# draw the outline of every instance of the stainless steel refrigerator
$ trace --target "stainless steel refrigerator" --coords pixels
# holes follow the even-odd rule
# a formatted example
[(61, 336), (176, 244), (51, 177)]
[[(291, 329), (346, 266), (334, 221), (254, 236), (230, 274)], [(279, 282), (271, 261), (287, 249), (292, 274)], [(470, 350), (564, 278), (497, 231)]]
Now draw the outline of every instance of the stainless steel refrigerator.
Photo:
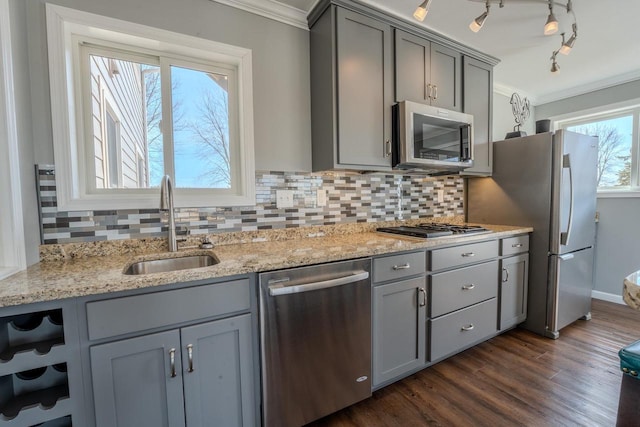
[(593, 264), (595, 237), (595, 227), (597, 159), (597, 138), (566, 131), (558, 131), (554, 134), (547, 133), (495, 142), (493, 146), (493, 174), (491, 178), (469, 178), (467, 184), (467, 221), (480, 223), (530, 226), (534, 228), (530, 244), (530, 257), (527, 320), (521, 325), (534, 332), (553, 338), (558, 338), (560, 329), (580, 318), (590, 319), (591, 295), (593, 284)]

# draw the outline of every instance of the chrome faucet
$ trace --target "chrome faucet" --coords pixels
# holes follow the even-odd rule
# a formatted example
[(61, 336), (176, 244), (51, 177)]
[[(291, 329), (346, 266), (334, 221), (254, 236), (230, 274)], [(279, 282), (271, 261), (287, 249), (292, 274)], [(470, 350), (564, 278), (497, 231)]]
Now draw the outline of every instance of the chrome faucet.
[(176, 252), (178, 249), (176, 234), (173, 194), (173, 188), (171, 179), (169, 175), (166, 175), (162, 178), (160, 190), (160, 210), (164, 210), (168, 211), (169, 218), (168, 219), (168, 243), (169, 251)]

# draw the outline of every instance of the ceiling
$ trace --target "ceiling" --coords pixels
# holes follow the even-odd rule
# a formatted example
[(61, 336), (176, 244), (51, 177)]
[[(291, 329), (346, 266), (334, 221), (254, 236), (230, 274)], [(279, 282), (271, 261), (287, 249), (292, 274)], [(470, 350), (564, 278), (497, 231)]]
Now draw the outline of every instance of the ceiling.
[[(509, 94), (515, 90), (528, 97), (536, 105), (589, 91), (640, 78), (640, 41), (636, 32), (637, 18), (640, 14), (640, 1), (625, 0), (610, 3), (597, 0), (573, 0), (573, 6), (578, 25), (578, 38), (569, 56), (558, 54), (559, 73), (550, 73), (551, 53), (561, 46), (561, 32), (571, 33), (572, 18), (564, 8), (556, 7), (554, 11), (560, 25), (558, 33), (551, 36), (543, 36), (542, 31), (548, 12), (546, 2), (534, 3), (529, 0), (505, 0), (505, 8), (499, 8), (497, 4), (492, 4), (490, 14), (480, 32), (474, 33), (468, 29), (469, 23), (484, 11), (484, 4), (476, 0), (433, 0), (428, 14), (424, 22), (420, 23), (412, 18), (412, 13), (421, 0), (360, 0), (376, 7), (452, 38), (502, 60), (495, 68), (495, 84), (497, 90)], [(282, 0), (279, 2), (309, 12), (316, 0)]]

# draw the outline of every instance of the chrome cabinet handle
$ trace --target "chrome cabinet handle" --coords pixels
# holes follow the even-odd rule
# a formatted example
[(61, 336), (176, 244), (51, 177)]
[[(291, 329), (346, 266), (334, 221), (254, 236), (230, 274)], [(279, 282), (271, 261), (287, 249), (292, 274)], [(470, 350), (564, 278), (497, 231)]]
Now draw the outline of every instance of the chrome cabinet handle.
[(391, 142), (388, 138), (385, 142), (385, 151), (384, 156), (386, 157), (390, 157), (392, 154)]
[(409, 263), (406, 263), (402, 265), (395, 265), (392, 267), (394, 271), (395, 270), (403, 270), (411, 268)]
[(462, 290), (466, 290), (465, 291), (469, 290), (473, 290), (475, 288), (475, 284), (467, 284), (469, 285), (464, 285), (462, 286)]
[(523, 247), (523, 244), (521, 243), (517, 243), (519, 244), (512, 244), (512, 248), (519, 248)]
[(170, 377), (174, 378), (175, 377), (177, 376), (176, 372), (175, 359), (175, 355), (176, 349), (172, 347), (169, 351), (170, 361)]
[(474, 329), (474, 325), (472, 324), (468, 324), (470, 325), (462, 326), (461, 329), (463, 331), (470, 331)]
[(504, 268), (502, 268), (503, 273), (507, 274), (505, 275), (507, 276), (503, 279), (503, 283), (504, 283), (508, 282), (509, 278), (509, 273), (508, 269)]
[(426, 306), (426, 301), (427, 297), (426, 294), (426, 290), (423, 288), (418, 288), (419, 294), (420, 296), (421, 294), (422, 298), (419, 303), (419, 307)]
[(437, 100), (438, 96), (438, 89), (437, 85), (433, 85), (433, 92), (434, 94), (433, 99), (436, 100)]
[(193, 361), (193, 346), (194, 345), (190, 344), (188, 346), (187, 344), (188, 360), (188, 372), (190, 373), (194, 372)]
[(429, 84), (427, 84), (427, 98), (430, 99), (432, 98), (432, 86), (429, 82)]
[(461, 256), (464, 257), (474, 257), (475, 255), (475, 253), (471, 252), (467, 253), (462, 253)]

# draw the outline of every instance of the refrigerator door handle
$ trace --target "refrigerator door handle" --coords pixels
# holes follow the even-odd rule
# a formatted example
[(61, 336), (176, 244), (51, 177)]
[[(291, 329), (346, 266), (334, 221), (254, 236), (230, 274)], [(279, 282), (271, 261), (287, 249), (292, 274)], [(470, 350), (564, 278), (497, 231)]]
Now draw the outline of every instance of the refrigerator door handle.
[(567, 168), (569, 173), (570, 193), (569, 220), (568, 220), (567, 231), (561, 233), (560, 239), (562, 245), (569, 245), (569, 239), (572, 226), (573, 218), (574, 196), (574, 187), (573, 176), (570, 158), (570, 154), (564, 154), (563, 157), (563, 168)]

